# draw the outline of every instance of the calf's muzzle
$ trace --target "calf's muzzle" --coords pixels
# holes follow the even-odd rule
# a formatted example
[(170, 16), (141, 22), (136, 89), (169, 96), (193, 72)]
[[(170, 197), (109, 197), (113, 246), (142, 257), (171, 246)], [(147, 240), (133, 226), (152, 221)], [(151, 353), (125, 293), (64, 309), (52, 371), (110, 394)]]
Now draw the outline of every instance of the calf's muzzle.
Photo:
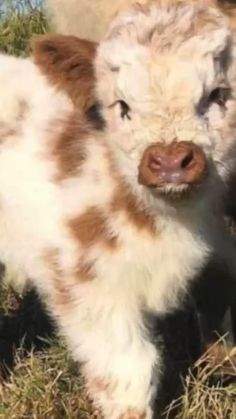
[(206, 172), (206, 158), (204, 153), (200, 147), (192, 143), (183, 141), (181, 142), (176, 142), (166, 145), (159, 143), (151, 145), (144, 151), (139, 168), (138, 181), (139, 183), (148, 187), (162, 187), (166, 185), (190, 185), (197, 184), (201, 182)]

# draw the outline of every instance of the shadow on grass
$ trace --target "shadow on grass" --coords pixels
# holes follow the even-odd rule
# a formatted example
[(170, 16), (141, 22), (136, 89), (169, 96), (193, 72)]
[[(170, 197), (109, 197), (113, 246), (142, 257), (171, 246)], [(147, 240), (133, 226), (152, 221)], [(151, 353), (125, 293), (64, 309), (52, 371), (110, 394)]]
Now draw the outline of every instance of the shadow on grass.
[(35, 290), (32, 289), (25, 294), (23, 298), (19, 300), (18, 308), (15, 310), (10, 310), (9, 314), (0, 313), (0, 362), (1, 366), (0, 370), (2, 377), (6, 379), (10, 370), (14, 368), (15, 351), (21, 347), (22, 356), (33, 348), (36, 350), (41, 350), (49, 345), (49, 339), (55, 336), (56, 332), (55, 326), (52, 320), (47, 313)]

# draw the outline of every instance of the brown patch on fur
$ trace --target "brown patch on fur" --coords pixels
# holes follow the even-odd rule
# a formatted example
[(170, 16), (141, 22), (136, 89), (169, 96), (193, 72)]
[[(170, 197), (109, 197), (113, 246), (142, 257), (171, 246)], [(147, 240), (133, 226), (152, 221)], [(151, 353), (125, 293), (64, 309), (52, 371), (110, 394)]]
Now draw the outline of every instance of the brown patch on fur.
[(35, 38), (32, 44), (33, 54), (35, 63), (41, 69), (42, 73), (46, 75), (50, 82), (63, 91), (70, 97), (75, 105), (81, 109), (86, 109), (94, 103), (94, 88), (95, 80), (93, 62), (95, 55), (97, 44), (89, 41), (80, 39), (73, 36), (53, 35), (44, 35)]
[(92, 263), (87, 261), (85, 257), (82, 256), (79, 260), (78, 266), (76, 272), (76, 278), (78, 278), (79, 282), (85, 282), (92, 281), (95, 277), (93, 269), (93, 265)]
[(18, 121), (21, 121), (25, 119), (27, 114), (29, 110), (29, 107), (26, 101), (25, 100), (21, 100), (19, 103), (19, 110), (17, 118)]
[(4, 121), (0, 121), (0, 143), (4, 143), (5, 141), (10, 140), (13, 138), (19, 138), (22, 128), (21, 122), (22, 123), (26, 117), (27, 113), (29, 109), (27, 102), (23, 100), (20, 100), (18, 104), (17, 114), (14, 119), (12, 123), (10, 124)]
[(60, 268), (58, 260), (59, 258), (59, 252), (56, 248), (46, 249), (43, 255), (43, 259), (46, 265), (51, 273), (51, 280), (52, 280), (55, 292), (55, 295), (51, 296), (56, 304), (63, 307), (68, 307), (71, 303), (71, 297), (70, 293), (68, 289), (64, 283), (64, 278), (63, 273)]
[(69, 227), (71, 231), (76, 238), (80, 243), (83, 247), (89, 247), (95, 243), (101, 243), (111, 250), (115, 249), (117, 246), (117, 237), (111, 235), (108, 229), (107, 220), (105, 215), (102, 210), (95, 207), (90, 207), (85, 213), (73, 219), (69, 223)]
[(59, 178), (62, 179), (78, 174), (78, 167), (83, 163), (86, 158), (86, 141), (89, 135), (88, 130), (80, 115), (74, 114), (67, 122), (63, 131), (56, 144), (55, 145), (54, 154), (57, 158), (59, 174)]
[[(89, 397), (91, 397), (91, 399), (96, 401), (97, 397), (99, 399), (102, 395), (102, 397), (112, 401), (114, 392), (117, 386), (117, 382), (112, 382), (102, 377), (95, 377), (87, 371), (86, 366), (83, 371), (86, 381), (86, 385)], [(139, 411), (135, 409), (130, 408), (125, 412), (118, 416), (118, 419), (146, 419), (147, 413), (143, 411)], [(115, 414), (115, 407), (113, 412)]]
[(89, 136), (90, 131), (84, 117), (82, 116), (80, 111), (76, 110), (71, 113), (71, 115), (64, 121), (53, 122), (55, 123), (53, 124), (62, 125), (62, 128), (60, 134), (56, 133), (55, 143), (52, 140), (52, 147), (50, 151), (50, 157), (57, 161), (57, 173), (55, 177), (55, 181), (61, 181), (69, 177), (76, 176), (81, 165), (86, 160), (86, 142)]
[(67, 119), (64, 123), (64, 127), (55, 142), (51, 153), (57, 159), (58, 165), (58, 173), (55, 178), (56, 182), (62, 180), (71, 176), (78, 175), (78, 169), (81, 164), (86, 158), (86, 140), (91, 134), (91, 127), (95, 125), (101, 129), (104, 121), (96, 114), (96, 122), (90, 120), (86, 111), (93, 109), (96, 102), (94, 91), (95, 79), (93, 63), (97, 45), (89, 41), (79, 39), (73, 36), (52, 35), (38, 36), (33, 43), (33, 54), (35, 63), (47, 77), (51, 83), (70, 97), (75, 106), (75, 110)]
[(149, 234), (153, 235), (156, 233), (155, 220), (141, 205), (136, 198), (128, 188), (125, 183), (120, 183), (115, 192), (114, 197), (111, 204), (111, 210), (112, 214), (117, 212), (122, 211), (126, 214), (129, 221), (138, 229), (147, 231)]
[(115, 381), (113, 382), (108, 380), (107, 378), (98, 376), (94, 376), (94, 372), (89, 370), (85, 364), (82, 368), (82, 373), (85, 378), (86, 387), (88, 396), (92, 402), (93, 402), (102, 397), (104, 399), (108, 400), (112, 400), (113, 394), (117, 386), (117, 382)]
[(236, 31), (236, 3), (228, 0), (214, 0), (214, 2), (223, 13), (229, 18), (229, 22), (232, 30), (235, 31)]
[(18, 131), (13, 127), (9, 127), (7, 124), (0, 122), (0, 144), (3, 143), (9, 139), (16, 136), (18, 133)]
[(98, 395), (99, 393), (103, 393), (104, 397), (105, 395), (108, 399), (112, 397), (112, 392), (114, 391), (115, 387), (115, 385), (114, 385), (107, 380), (103, 378), (96, 377), (96, 378), (89, 380), (88, 384), (89, 388), (89, 393), (93, 394), (94, 395)]
[(147, 415), (145, 412), (140, 412), (134, 409), (128, 409), (125, 413), (121, 414), (118, 419), (146, 419)]

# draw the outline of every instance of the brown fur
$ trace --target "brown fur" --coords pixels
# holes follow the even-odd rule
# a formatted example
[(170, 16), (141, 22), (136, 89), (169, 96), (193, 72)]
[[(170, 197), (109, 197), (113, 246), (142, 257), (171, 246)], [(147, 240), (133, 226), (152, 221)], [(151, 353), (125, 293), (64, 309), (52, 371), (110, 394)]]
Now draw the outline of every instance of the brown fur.
[(14, 137), (14, 139), (19, 138), (19, 134), (21, 131), (22, 127), (22, 121), (27, 117), (28, 107), (27, 103), (26, 102), (22, 100), (23, 101), (19, 101), (17, 112), (17, 114), (15, 118), (15, 122), (12, 126), (7, 123), (2, 121), (0, 124), (0, 143), (4, 143), (6, 141), (11, 141)]
[(145, 412), (139, 412), (135, 410), (131, 409), (128, 410), (128, 411), (123, 414), (119, 416), (119, 419), (146, 419), (147, 416)]
[(88, 120), (85, 114), (86, 110), (95, 103), (95, 94), (94, 90), (95, 78), (93, 64), (96, 48), (96, 44), (85, 40), (81, 40), (73, 36), (51, 35), (36, 37), (33, 43), (33, 52), (34, 60), (41, 70), (57, 88), (65, 92), (72, 100), (75, 106), (75, 109), (66, 121), (61, 121), (60, 125), (64, 125), (58, 138), (53, 143), (53, 148), (49, 151), (54, 157), (56, 156), (58, 164), (58, 171), (55, 177), (56, 182), (62, 180), (71, 176), (78, 175), (79, 168), (86, 158), (86, 141), (91, 133)]
[(127, 217), (137, 229), (140, 229), (146, 231), (150, 234), (155, 234), (155, 226), (153, 218), (143, 209), (141, 208), (139, 203), (128, 188), (126, 184), (121, 182), (114, 193), (114, 197), (111, 204), (111, 210), (113, 214), (120, 211), (124, 211)]
[(94, 101), (94, 69), (93, 64), (96, 48), (96, 43), (80, 39), (73, 36), (53, 35), (44, 35), (38, 37), (33, 41), (32, 45), (34, 60), (37, 65), (43, 73), (47, 76), (49, 80), (61, 90), (67, 93), (77, 107), (85, 109), (92, 105)]
[(5, 143), (3, 142), (7, 141), (13, 137), (15, 137), (17, 135), (18, 131), (16, 129), (12, 128), (10, 128), (7, 124), (3, 123), (1, 123), (0, 126), (0, 144)]
[(88, 379), (88, 387), (89, 385), (88, 391), (92, 393), (90, 394), (95, 394), (103, 393), (103, 397), (111, 398), (112, 396), (112, 391), (114, 390), (115, 386), (116, 385), (112, 385), (110, 382), (103, 378), (95, 377), (97, 378), (93, 378), (90, 382)]
[(57, 306), (63, 307), (63, 311), (66, 307), (70, 307), (71, 303), (71, 295), (69, 289), (65, 285), (63, 281), (63, 273), (60, 268), (58, 262), (59, 258), (59, 254), (58, 249), (53, 248), (45, 250), (45, 251), (42, 257), (45, 262), (45, 266), (47, 266), (52, 275), (52, 279), (54, 286), (55, 294), (49, 298), (53, 298)]
[[(91, 379), (90, 375), (86, 369), (84, 369), (84, 373), (86, 377), (88, 391), (89, 395), (90, 393), (98, 396), (102, 393), (102, 397), (109, 399), (112, 399), (112, 395), (116, 387), (116, 383), (109, 382), (107, 379), (100, 377), (93, 377), (93, 375)], [(135, 409), (128, 409), (128, 410), (120, 415), (119, 415), (118, 419), (146, 419), (147, 416), (145, 412), (140, 412)]]
[(20, 101), (19, 102), (19, 107), (18, 111), (17, 120), (19, 122), (23, 120), (27, 117), (27, 114), (29, 110), (28, 105), (26, 102), (27, 101), (22, 100)]
[(216, 4), (220, 9), (222, 12), (226, 14), (226, 15), (229, 19), (231, 27), (235, 32), (236, 30), (236, 3), (228, 0), (214, 0)]
[(76, 271), (76, 278), (77, 278), (79, 282), (85, 282), (93, 280), (95, 277), (93, 270), (93, 264), (90, 262), (86, 261), (85, 257), (81, 257), (79, 261), (77, 270)]
[(78, 110), (74, 110), (71, 114), (65, 121), (61, 121), (62, 128), (61, 133), (55, 140), (55, 142), (52, 142), (53, 146), (50, 150), (51, 157), (56, 158), (57, 164), (57, 172), (55, 176), (55, 181), (61, 181), (69, 177), (73, 176), (78, 175), (78, 171), (81, 166), (86, 158), (86, 142), (90, 133), (87, 121), (86, 122), (84, 115)]
[(112, 236), (108, 230), (107, 219), (106, 215), (99, 209), (95, 207), (91, 207), (87, 212), (80, 216), (71, 220), (69, 226), (72, 232), (76, 237), (80, 244), (86, 248), (91, 246), (95, 243), (103, 243), (107, 248), (112, 249), (116, 248), (117, 244), (117, 237)]

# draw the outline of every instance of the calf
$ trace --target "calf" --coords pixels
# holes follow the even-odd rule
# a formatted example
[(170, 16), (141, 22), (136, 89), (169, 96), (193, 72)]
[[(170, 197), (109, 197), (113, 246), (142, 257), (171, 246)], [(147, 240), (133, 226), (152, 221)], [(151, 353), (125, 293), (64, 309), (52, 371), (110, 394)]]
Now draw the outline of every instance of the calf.
[[(206, 6), (204, 2), (173, 5), (166, 2), (148, 7), (137, 5), (113, 21), (104, 41), (98, 47), (95, 66), (96, 82), (96, 101), (86, 114), (77, 106), (69, 91), (29, 60), (0, 56), (0, 79), (1, 90), (0, 127), (1, 146), (0, 161), (0, 252), (2, 260), (31, 278), (49, 307), (76, 360), (80, 361), (89, 392), (107, 419), (145, 419), (153, 417), (153, 402), (162, 377), (163, 357), (161, 344), (154, 344), (150, 331), (150, 319), (170, 313), (181, 304), (193, 278), (206, 262), (213, 249), (223, 246), (228, 254), (229, 245), (220, 212), (224, 182), (233, 163), (236, 109), (235, 104), (234, 44), (227, 21), (219, 12)], [(58, 79), (62, 69), (58, 65)]]
[[(225, 259), (224, 250), (220, 248), (220, 252), (214, 255), (209, 265), (201, 276), (200, 281), (196, 281), (196, 285), (193, 290), (193, 295), (197, 302), (198, 309), (203, 320), (203, 330), (204, 340), (208, 342), (212, 340), (218, 339), (219, 334), (225, 334), (234, 328), (235, 340), (236, 338), (236, 321), (233, 327), (231, 321), (226, 324), (222, 322), (229, 307), (231, 306), (232, 312), (232, 318), (236, 317), (235, 312), (236, 284), (235, 277), (235, 273)], [(84, 37), (98, 41), (104, 33), (112, 17), (120, 10), (135, 2), (132, 0), (121, 0), (114, 2), (107, 0), (67, 0), (67, 2), (60, 0), (46, 0), (47, 9), (57, 31), (66, 34), (71, 34)], [(228, 17), (230, 26), (233, 31), (235, 37), (236, 21), (236, 0), (205, 0), (206, 3), (221, 10)], [(228, 192), (224, 199), (225, 213), (235, 220), (236, 218), (236, 202), (235, 193), (236, 177), (234, 169), (227, 183)], [(187, 4), (187, 0), (172, 0), (172, 4)], [(157, 0), (143, 0), (143, 4), (159, 3)], [(211, 296), (214, 289), (214, 304)], [(232, 342), (232, 335), (228, 334)]]

